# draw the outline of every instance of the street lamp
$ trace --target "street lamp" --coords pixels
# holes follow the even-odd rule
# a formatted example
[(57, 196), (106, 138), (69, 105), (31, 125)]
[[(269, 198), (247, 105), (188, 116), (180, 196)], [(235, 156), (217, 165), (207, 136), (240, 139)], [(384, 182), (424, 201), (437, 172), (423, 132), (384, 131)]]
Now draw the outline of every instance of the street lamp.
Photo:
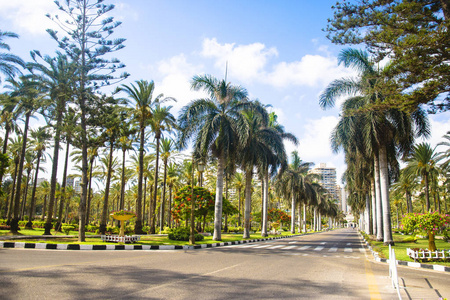
[(202, 187), (203, 182), (203, 178), (202, 176), (203, 172), (205, 169), (205, 164), (201, 161), (199, 161), (197, 165), (197, 168), (200, 173), (200, 179), (199, 186)]

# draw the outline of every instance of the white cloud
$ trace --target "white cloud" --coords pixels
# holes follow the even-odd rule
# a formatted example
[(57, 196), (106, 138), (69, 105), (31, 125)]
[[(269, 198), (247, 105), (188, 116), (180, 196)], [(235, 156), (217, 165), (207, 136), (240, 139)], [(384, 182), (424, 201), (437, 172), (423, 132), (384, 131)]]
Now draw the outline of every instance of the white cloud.
[[(436, 115), (429, 115), (429, 117), (431, 128), (431, 137), (427, 140), (424, 141), (428, 143), (433, 147), (437, 146), (437, 144), (444, 141), (443, 137), (449, 130), (450, 132), (450, 111)], [(437, 151), (441, 151), (443, 150), (439, 147), (438, 146)], [(423, 140), (424, 139), (416, 141), (419, 143), (423, 141)]]
[(330, 157), (334, 155), (332, 152), (330, 144), (330, 136), (332, 131), (338, 122), (338, 117), (332, 116), (326, 116), (319, 119), (308, 120), (304, 127), (304, 135), (300, 137), (300, 141), (299, 150), (300, 155), (306, 157), (310, 160), (317, 162), (319, 162)]
[[(326, 54), (328, 56), (316, 55), (306, 55), (300, 58), (300, 60), (291, 62), (280, 62), (269, 67), (270, 59), (279, 56), (276, 47), (268, 48), (263, 43), (254, 43), (246, 45), (237, 45), (233, 43), (220, 44), (214, 37), (213, 39), (204, 39), (201, 53), (204, 57), (215, 58), (215, 68), (225, 71), (226, 62), (228, 62), (228, 72), (229, 76), (245, 82), (258, 82), (271, 85), (277, 87), (300, 86), (312, 86), (325, 85), (334, 79), (350, 73), (350, 72), (343, 67), (337, 65), (337, 58)], [(320, 47), (321, 50), (326, 52), (326, 48)]]
[(229, 77), (245, 81), (251, 81), (257, 79), (258, 77), (263, 71), (268, 59), (278, 55), (277, 49), (273, 48), (267, 49), (263, 43), (255, 43), (247, 45), (223, 44), (218, 43), (214, 37), (213, 39), (205, 39), (203, 42), (203, 48), (201, 54), (206, 57), (216, 58), (215, 67), (225, 72), (227, 61), (228, 63), (228, 71)]
[(190, 89), (190, 81), (193, 75), (197, 74), (201, 70), (203, 69), (203, 66), (190, 64), (183, 53), (165, 60), (158, 62), (158, 71), (162, 76), (162, 80), (156, 83), (156, 90), (157, 94), (162, 93), (167, 97), (174, 97), (178, 102), (169, 104), (174, 106), (173, 114), (176, 115), (179, 109), (187, 104), (194, 99), (205, 97), (205, 94)]
[(56, 5), (52, 1), (46, 0), (21, 0), (19, 1), (0, 1), (0, 18), (11, 21), (14, 27), (18, 29), (18, 34), (29, 33), (36, 35), (47, 35), (46, 30), (48, 28), (56, 28), (56, 24), (46, 17), (47, 12), (53, 15), (59, 12)]

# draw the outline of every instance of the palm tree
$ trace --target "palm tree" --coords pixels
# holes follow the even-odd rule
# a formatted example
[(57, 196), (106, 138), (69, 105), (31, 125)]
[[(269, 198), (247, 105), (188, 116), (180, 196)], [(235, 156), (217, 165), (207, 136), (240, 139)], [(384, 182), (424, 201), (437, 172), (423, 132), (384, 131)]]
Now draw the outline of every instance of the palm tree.
[(194, 76), (191, 82), (191, 88), (195, 90), (204, 90), (210, 98), (194, 100), (182, 109), (178, 122), (180, 131), (179, 140), (180, 148), (185, 148), (192, 137), (194, 140), (194, 153), (198, 156), (204, 156), (208, 151), (218, 160), (215, 203), (213, 240), (221, 240), (222, 211), (223, 191), (223, 177), (226, 159), (234, 155), (237, 147), (240, 143), (242, 131), (238, 126), (238, 121), (241, 111), (249, 106), (247, 101), (248, 95), (246, 90), (239, 86), (234, 86), (224, 80), (220, 80), (209, 75)]
[(445, 146), (447, 149), (438, 153), (439, 156), (437, 158), (438, 161), (442, 161), (441, 165), (444, 169), (449, 167), (450, 165), (450, 131), (446, 131), (448, 132), (442, 137), (447, 141), (440, 142), (437, 146)]
[(31, 199), (30, 204), (29, 215), (29, 219), (26, 225), (27, 228), (32, 228), (32, 221), (34, 217), (35, 209), (35, 198), (37, 186), (37, 182), (40, 165), (41, 159), (46, 150), (49, 145), (49, 141), (51, 137), (51, 135), (47, 127), (41, 127), (35, 130), (31, 130), (31, 136), (33, 140), (34, 148), (33, 150), (36, 152), (36, 168)]
[[(63, 125), (62, 122), (67, 103), (70, 101), (74, 94), (73, 80), (74, 76), (74, 65), (68, 61), (67, 57), (57, 51), (57, 57), (53, 58), (49, 56), (42, 57), (38, 51), (31, 52), (34, 63), (31, 63), (27, 66), (35, 72), (39, 72), (35, 76), (47, 93), (50, 99), (45, 115), (49, 124), (54, 120), (55, 124), (53, 125), (55, 129), (54, 142), (54, 147), (51, 180), (51, 189), (49, 197), (49, 209), (53, 210), (54, 205), (56, 209), (55, 197), (57, 180), (57, 170), (58, 166), (61, 134)], [(45, 227), (45, 234), (50, 235), (50, 231), (52, 226), (52, 213), (49, 211), (49, 218)], [(37, 62), (37, 57), (42, 58), (44, 65)], [(60, 225), (60, 220), (59, 218), (57, 229)]]
[[(5, 134), (3, 141), (3, 147), (2, 154), (6, 154), (9, 139), (9, 135), (11, 131), (16, 132), (18, 131), (18, 127), (16, 123), (16, 119), (17, 115), (14, 112), (17, 105), (17, 98), (11, 97), (9, 93), (0, 94), (0, 105), (2, 109), (0, 117), (0, 121), (4, 128)], [(0, 186), (3, 178), (3, 174), (0, 174)]]
[(134, 141), (134, 136), (137, 130), (128, 120), (122, 120), (119, 129), (120, 133), (119, 134), (119, 138), (118, 143), (122, 151), (122, 157), (121, 180), (121, 188), (119, 205), (119, 209), (122, 210), (124, 209), (124, 202), (125, 192), (126, 178), (125, 174), (126, 170), (126, 151), (133, 149), (132, 145), (133, 139)]
[(241, 205), (241, 199), (242, 189), (245, 188), (245, 182), (243, 174), (239, 172), (236, 172), (233, 177), (233, 184), (235, 188), (238, 192), (238, 225), (240, 228), (241, 224), (241, 210), (242, 212)]
[[(339, 96), (358, 94), (362, 96), (352, 98), (357, 104), (350, 110), (343, 111), (345, 116), (358, 114), (358, 109), (363, 111), (364, 120), (362, 130), (362, 138), (368, 153), (372, 154), (374, 163), (375, 183), (380, 183), (380, 194), (383, 216), (383, 238), (385, 244), (393, 244), (391, 224), (389, 196), (388, 161), (396, 163), (395, 154), (396, 149), (405, 156), (413, 147), (414, 135), (426, 137), (429, 133), (429, 127), (425, 112), (419, 108), (410, 114), (391, 107), (387, 110), (374, 110), (364, 111), (367, 107), (384, 101), (383, 88), (386, 84), (386, 79), (383, 75), (383, 70), (379, 70), (366, 52), (352, 49), (345, 49), (339, 56), (339, 63), (343, 63), (347, 67), (352, 67), (359, 72), (359, 77), (355, 79), (344, 78), (333, 81), (320, 96), (320, 104), (323, 108), (332, 107)], [(378, 185), (375, 190), (378, 191)]]
[(10, 138), (9, 149), (10, 154), (12, 155), (13, 159), (11, 162), (14, 166), (13, 168), (10, 167), (11, 170), (13, 170), (11, 176), (13, 180), (10, 197), (9, 202), (7, 209), (7, 224), (10, 224), (12, 216), (12, 213), (14, 209), (14, 199), (15, 191), (17, 180), (18, 165), (19, 165), (22, 146), (23, 145), (23, 141), (22, 136), (18, 136), (14, 139)]
[[(172, 158), (175, 153), (175, 145), (172, 139), (166, 138), (162, 138), (161, 141), (160, 148), (161, 156), (163, 163), (164, 167), (163, 186), (163, 190), (162, 194), (163, 196), (161, 200), (162, 201), (161, 212), (161, 222), (160, 229), (164, 228), (165, 216), (165, 208), (166, 186), (169, 160)], [(168, 223), (170, 223), (170, 207), (171, 203), (169, 203), (169, 214), (168, 212), (169, 218)]]
[(135, 106), (133, 113), (133, 118), (139, 125), (140, 140), (139, 155), (139, 159), (140, 165), (138, 181), (138, 190), (136, 202), (136, 211), (137, 217), (135, 225), (135, 234), (142, 234), (142, 199), (143, 169), (144, 149), (145, 139), (145, 130), (148, 125), (149, 121), (152, 117), (152, 108), (158, 104), (164, 102), (163, 95), (162, 93), (153, 99), (153, 94), (155, 86), (153, 81), (149, 82), (141, 80), (136, 82), (137, 86), (133, 84), (127, 85), (122, 85), (117, 90), (125, 92), (130, 99), (134, 102)]
[[(158, 189), (158, 178), (159, 164), (160, 146), (160, 142), (162, 135), (164, 131), (171, 132), (176, 126), (176, 121), (174, 116), (170, 112), (171, 106), (167, 107), (162, 107), (158, 104), (152, 111), (152, 117), (150, 121), (150, 126), (152, 131), (155, 135), (156, 142), (155, 151), (156, 149), (155, 165), (154, 186), (154, 190), (157, 191)], [(165, 224), (164, 223), (164, 202), (162, 199), (161, 216), (161, 225)], [(155, 233), (155, 224), (151, 223), (151, 233)], [(156, 204), (156, 199), (157, 193), (155, 192), (154, 196), (153, 203)], [(164, 186), (164, 194), (165, 192), (165, 184)], [(166, 101), (170, 99), (167, 97)], [(160, 226), (161, 230), (164, 228)]]
[[(30, 76), (22, 76), (18, 82), (12, 79), (8, 79), (10, 86), (6, 87), (12, 90), (11, 96), (20, 99), (16, 108), (16, 113), (25, 116), (23, 135), (23, 142), (18, 169), (18, 175), (17, 182), (20, 183), (22, 180), (22, 175), (26, 150), (29, 125), (30, 118), (40, 106), (41, 93), (38, 88), (38, 84), (36, 81), (32, 80)], [(19, 217), (19, 207), (21, 192), (21, 185), (17, 184), (14, 208), (14, 216), (11, 222), (11, 232), (17, 233), (19, 229), (18, 225)]]
[[(21, 67), (25, 68), (25, 62), (19, 57), (13, 54), (0, 52), (0, 72), (9, 77), (13, 78), (17, 74), (21, 73), (17, 65), (21, 66)], [(10, 49), (9, 45), (4, 42), (4, 38), (18, 38), (19, 36), (13, 32), (3, 31), (0, 30), (0, 49), (4, 49), (9, 51)], [(1, 77), (0, 82), (1, 84)]]
[(408, 164), (405, 170), (406, 174), (416, 175), (421, 177), (425, 188), (426, 209), (429, 213), (431, 208), (430, 204), (429, 193), (430, 177), (437, 172), (436, 159), (437, 161), (437, 154), (434, 147), (433, 149), (429, 143), (420, 143), (414, 147), (414, 150), (411, 156), (408, 160)]

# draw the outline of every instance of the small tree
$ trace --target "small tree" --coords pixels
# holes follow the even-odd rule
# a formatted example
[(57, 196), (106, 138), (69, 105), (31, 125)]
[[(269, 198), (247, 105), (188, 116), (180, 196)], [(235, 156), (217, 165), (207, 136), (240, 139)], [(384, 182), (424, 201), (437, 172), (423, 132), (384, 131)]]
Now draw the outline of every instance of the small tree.
[(436, 251), (435, 238), (435, 234), (441, 230), (444, 227), (448, 226), (450, 223), (450, 215), (446, 215), (435, 213), (428, 213), (422, 214), (414, 213), (407, 214), (402, 220), (402, 228), (409, 232), (419, 231), (423, 231), (427, 232), (428, 236), (428, 249), (431, 251)]

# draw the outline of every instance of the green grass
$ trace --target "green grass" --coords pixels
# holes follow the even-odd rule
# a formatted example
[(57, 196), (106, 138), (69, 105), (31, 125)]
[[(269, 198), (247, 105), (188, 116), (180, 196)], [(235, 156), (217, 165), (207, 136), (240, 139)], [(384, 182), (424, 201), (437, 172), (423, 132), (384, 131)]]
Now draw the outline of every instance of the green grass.
[[(52, 231), (53, 238), (22, 239), (18, 238), (13, 241), (18, 242), (26, 242), (30, 243), (37, 242), (37, 243), (42, 242), (53, 244), (90, 244), (97, 245), (118, 244), (111, 242), (104, 242), (99, 238), (88, 237), (91, 235), (95, 235), (95, 233), (86, 232), (86, 238), (85, 242), (77, 242), (78, 231), (70, 231), (69, 235), (73, 235), (73, 237), (57, 237), (60, 236), (64, 236), (64, 233)], [(189, 245), (189, 241), (179, 241), (169, 240), (167, 236), (147, 235), (142, 235), (140, 241), (133, 244), (138, 245)], [(43, 235), (45, 229), (37, 228), (32, 230), (22, 229), (18, 232), (20, 236), (36, 236)], [(222, 233), (222, 242), (230, 242), (244, 240), (241, 234), (228, 234)], [(213, 236), (206, 236), (203, 241), (196, 242), (196, 244), (207, 244), (218, 243), (218, 241), (213, 241)], [(13, 235), (7, 230), (0, 230), (0, 236), (7, 236)], [(262, 238), (259, 232), (250, 235), (250, 239), (258, 239)], [(288, 236), (292, 234), (289, 232), (282, 232), (281, 236)], [(270, 235), (267, 237), (281, 237), (278, 235)]]
[[(395, 245), (392, 247), (395, 251), (396, 259), (403, 261), (415, 261), (406, 254), (406, 248), (420, 248), (424, 249), (428, 248), (428, 239), (417, 239), (416, 242), (411, 242), (411, 235), (404, 235), (393, 233), (393, 237)], [(369, 242), (372, 246), (374, 251), (378, 252), (379, 256), (383, 258), (388, 258), (389, 254), (389, 246), (386, 246), (381, 242), (376, 241), (374, 236), (369, 236), (370, 240)], [(450, 249), (450, 243), (444, 241), (436, 238), (435, 242), (437, 249)], [(434, 261), (427, 262), (422, 262), (424, 263), (444, 265), (445, 266), (450, 266), (450, 262)]]

